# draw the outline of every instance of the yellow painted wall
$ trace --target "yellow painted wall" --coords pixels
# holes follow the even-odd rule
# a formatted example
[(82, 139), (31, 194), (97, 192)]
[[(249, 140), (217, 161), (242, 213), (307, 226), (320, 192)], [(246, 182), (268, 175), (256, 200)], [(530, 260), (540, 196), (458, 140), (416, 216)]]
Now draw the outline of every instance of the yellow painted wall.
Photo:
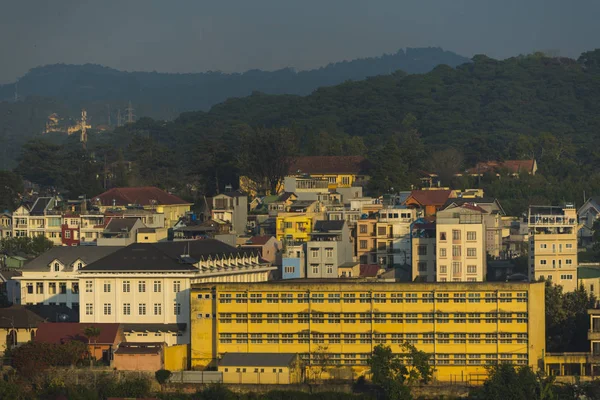
[(351, 369), (355, 375), (365, 372), (373, 348), (378, 344), (390, 345), (396, 353), (405, 341), (412, 343), (419, 349), (434, 355), (437, 380), (469, 379), (486, 374), (486, 366), (497, 361), (537, 367), (545, 348), (544, 283), (382, 283), (355, 283), (347, 282), (315, 283), (295, 282), (240, 284), (210, 284), (193, 286), (191, 300), (191, 368), (215, 367), (217, 358), (227, 352), (274, 353), (298, 353), (308, 365), (322, 352), (335, 364), (327, 373), (334, 375), (336, 370)]
[[(16, 345), (18, 346), (28, 342), (32, 340), (32, 331), (35, 333), (37, 330), (37, 328), (28, 329), (26, 328), (16, 328), (17, 336), (17, 341)], [(13, 329), (10, 328), (6, 329), (0, 329), (0, 353), (2, 353), (6, 350), (7, 346), (7, 339), (10, 343), (11, 338), (7, 337), (12, 330)]]
[[(291, 216), (277, 217), (276, 228), (276, 235), (278, 241), (286, 240), (288, 236), (292, 236), (292, 240), (297, 241), (308, 241), (313, 225), (313, 217), (303, 214), (296, 216)], [(285, 228), (285, 223), (292, 223), (292, 228)], [(304, 226), (305, 230), (301, 230), (299, 226)]]
[(172, 371), (180, 371), (185, 370), (189, 368), (189, 360), (188, 356), (189, 352), (189, 345), (184, 344), (182, 345), (166, 346), (163, 348), (164, 354), (164, 369)]
[(168, 232), (166, 228), (160, 228), (162, 229), (157, 229), (153, 232), (148, 233), (146, 232), (137, 232), (137, 236), (136, 241), (138, 243), (155, 243), (159, 241), (167, 238), (167, 232)]
[(290, 373), (290, 368), (286, 367), (261, 367), (245, 366), (223, 367), (219, 366), (218, 370), (223, 373), (223, 383), (228, 384), (291, 384), (300, 383), (299, 374)]

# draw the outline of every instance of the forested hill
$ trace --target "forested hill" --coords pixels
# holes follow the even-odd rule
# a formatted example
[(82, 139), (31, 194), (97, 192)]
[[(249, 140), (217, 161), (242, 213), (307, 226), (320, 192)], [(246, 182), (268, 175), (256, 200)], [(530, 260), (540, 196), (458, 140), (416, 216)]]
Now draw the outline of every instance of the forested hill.
[[(213, 107), (209, 112), (188, 112), (171, 122), (155, 121), (147, 118), (108, 133), (91, 135), (88, 149), (102, 148), (106, 155), (107, 145), (121, 148), (125, 159), (136, 164), (134, 183), (173, 187), (193, 182), (205, 193), (214, 193), (216, 185), (235, 184), (239, 173), (247, 169), (240, 165), (238, 156), (249, 148), (241, 143), (241, 137), (252, 137), (252, 130), (257, 128), (287, 128), (296, 141), (299, 154), (322, 155), (366, 155), (375, 167), (372, 191), (378, 193), (409, 188), (416, 181), (416, 172), (423, 169), (447, 175), (472, 166), (478, 161), (510, 159), (537, 158), (540, 173), (531, 179), (457, 182), (457, 186), (485, 185), (486, 193), (504, 200), (505, 208), (518, 213), (524, 211), (528, 204), (559, 204), (566, 201), (580, 203), (584, 193), (600, 194), (600, 49), (582, 55), (578, 60), (546, 57), (542, 54), (517, 57), (501, 61), (482, 56), (473, 57), (473, 62), (454, 68), (439, 66), (429, 73), (408, 75), (400, 72), (318, 89), (308, 96), (254, 94), (244, 98), (233, 98)], [(44, 164), (34, 161), (21, 163), (23, 175), (39, 178), (47, 174)], [(46, 159), (54, 150), (25, 160), (42, 160), (67, 167), (68, 162)], [(116, 160), (113, 152), (106, 157), (109, 163)]]
[[(97, 65), (70, 65), (58, 64), (34, 68), (18, 81), (18, 92), (23, 97), (34, 95), (59, 99), (76, 108), (82, 107), (85, 103), (98, 102), (113, 103), (114, 119), (117, 109), (131, 100), (139, 115), (162, 119), (175, 118), (180, 112), (194, 110), (207, 110), (213, 105), (232, 97), (244, 97), (256, 91), (272, 94), (289, 94), (306, 95), (319, 87), (335, 85), (348, 80), (361, 80), (369, 76), (388, 74), (397, 70), (402, 70), (408, 73), (426, 73), (441, 63), (454, 67), (470, 60), (440, 48), (409, 48), (393, 54), (333, 63), (321, 68), (297, 72), (291, 68), (274, 71), (251, 70), (244, 73), (227, 74), (219, 72), (177, 74), (150, 72), (124, 72)], [(12, 99), (14, 95), (14, 84), (0, 86), (0, 99)], [(97, 116), (97, 123), (108, 123)], [(106, 112), (101, 116), (106, 118)]]

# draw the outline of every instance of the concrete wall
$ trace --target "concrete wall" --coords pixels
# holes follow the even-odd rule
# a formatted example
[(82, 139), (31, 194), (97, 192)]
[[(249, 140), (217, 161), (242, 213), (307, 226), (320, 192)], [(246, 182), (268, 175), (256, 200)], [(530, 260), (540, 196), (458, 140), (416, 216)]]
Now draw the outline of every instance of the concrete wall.
[(219, 366), (218, 370), (223, 374), (223, 383), (228, 384), (283, 384), (300, 383), (295, 379), (295, 374), (290, 374), (290, 368), (286, 367), (256, 367), (246, 366), (224, 367)]
[(152, 372), (163, 369), (162, 359), (162, 355), (160, 354), (114, 354), (112, 366), (118, 370), (141, 371), (147, 371)]
[(189, 359), (188, 355), (189, 351), (189, 345), (177, 345), (175, 346), (167, 346), (163, 348), (164, 356), (164, 369), (172, 371), (180, 371), (185, 370), (189, 368)]

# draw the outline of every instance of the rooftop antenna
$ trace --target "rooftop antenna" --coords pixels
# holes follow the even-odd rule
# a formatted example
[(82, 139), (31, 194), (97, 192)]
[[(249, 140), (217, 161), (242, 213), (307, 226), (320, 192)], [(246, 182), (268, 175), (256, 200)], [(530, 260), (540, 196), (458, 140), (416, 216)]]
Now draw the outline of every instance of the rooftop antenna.
[(80, 142), (82, 143), (83, 149), (86, 149), (87, 139), (88, 139), (87, 134), (87, 111), (84, 109), (82, 109), (81, 116), (81, 131)]

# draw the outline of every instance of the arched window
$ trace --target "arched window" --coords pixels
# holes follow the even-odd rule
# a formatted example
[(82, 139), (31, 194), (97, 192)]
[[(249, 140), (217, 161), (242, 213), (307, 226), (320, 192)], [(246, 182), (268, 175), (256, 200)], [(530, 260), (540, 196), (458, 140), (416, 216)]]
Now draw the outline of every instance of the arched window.
[(54, 263), (54, 271), (56, 272), (60, 271), (60, 265), (57, 261), (57, 263)]
[(77, 269), (79, 270), (83, 268), (83, 264), (82, 262), (78, 262), (77, 265)]

